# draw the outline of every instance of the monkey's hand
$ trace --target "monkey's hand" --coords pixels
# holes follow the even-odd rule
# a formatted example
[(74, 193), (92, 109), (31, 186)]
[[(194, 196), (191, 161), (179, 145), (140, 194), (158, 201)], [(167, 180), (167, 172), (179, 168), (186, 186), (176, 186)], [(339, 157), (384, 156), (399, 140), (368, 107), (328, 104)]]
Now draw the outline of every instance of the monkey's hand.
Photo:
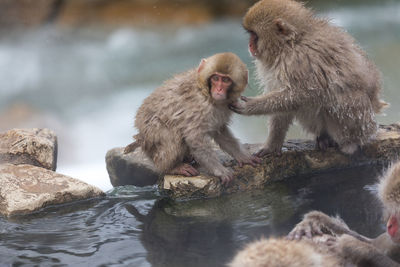
[(317, 221), (305, 219), (304, 220), (297, 224), (293, 230), (288, 234), (287, 239), (291, 240), (312, 239), (313, 237), (318, 235), (323, 236), (322, 225)]
[(293, 230), (288, 234), (287, 238), (291, 240), (299, 240), (304, 238), (311, 239), (315, 236), (320, 236), (325, 234), (334, 236), (337, 234), (341, 234), (349, 230), (348, 229), (347, 225), (339, 219), (330, 217), (322, 212), (317, 211), (313, 211), (306, 214), (301, 222), (297, 224)]
[(194, 176), (199, 175), (198, 169), (197, 171), (192, 165), (186, 163), (182, 163), (173, 169), (169, 172), (170, 174), (181, 175), (191, 177), (189, 176)]
[(242, 101), (238, 101), (229, 105), (229, 108), (236, 113), (243, 115), (253, 115), (257, 114), (257, 113), (253, 111), (253, 107), (255, 106), (253, 102), (255, 102), (255, 98), (251, 98), (243, 96), (240, 97)]
[(266, 155), (270, 154), (274, 154), (279, 156), (282, 155), (282, 147), (280, 146), (273, 147), (267, 146), (269, 147), (264, 147), (261, 149), (255, 154), (256, 156), (261, 158), (265, 156)]
[(230, 170), (226, 169), (227, 170), (224, 170), (222, 174), (216, 174), (221, 180), (221, 184), (224, 186), (229, 186), (232, 182), (234, 178), (233, 174)]
[(239, 167), (242, 168), (243, 166), (243, 165), (247, 164), (252, 166), (255, 167), (260, 164), (261, 164), (262, 160), (262, 159), (255, 155), (250, 155), (242, 157), (236, 159), (237, 162)]

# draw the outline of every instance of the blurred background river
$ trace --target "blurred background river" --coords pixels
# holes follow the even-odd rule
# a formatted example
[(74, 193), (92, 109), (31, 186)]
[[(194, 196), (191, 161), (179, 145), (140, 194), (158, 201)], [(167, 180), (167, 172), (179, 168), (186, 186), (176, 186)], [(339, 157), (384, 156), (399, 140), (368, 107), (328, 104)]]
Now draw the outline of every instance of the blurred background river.
[[(317, 209), (342, 215), (351, 226), (365, 234), (373, 236), (380, 232), (379, 209), (371, 192), (381, 169), (362, 168), (322, 175), (292, 183), (279, 183), (265, 190), (208, 200), (176, 202), (161, 198), (154, 187), (142, 188), (129, 187), (112, 189), (105, 166), (105, 154), (111, 148), (124, 146), (132, 141), (134, 116), (143, 99), (164, 81), (176, 73), (197, 66), (201, 59), (218, 52), (230, 51), (238, 54), (250, 69), (250, 85), (244, 95), (257, 95), (263, 90), (254, 82), (254, 69), (247, 48), (248, 36), (241, 26), (241, 17), (254, 1), (246, 0), (202, 1), (82, 0), (0, 0), (0, 132), (16, 127), (47, 127), (57, 132), (59, 145), (57, 171), (93, 184), (108, 192), (107, 199), (47, 211), (31, 218), (18, 218), (11, 222), (0, 217), (0, 263), (17, 264), (72, 265), (189, 266), (221, 266), (228, 261), (236, 250), (247, 241), (262, 236), (286, 234), (306, 210)], [(392, 105), (377, 120), (383, 124), (398, 122), (400, 117), (400, 95), (397, 88), (400, 83), (400, 0), (328, 1), (319, 0), (307, 3), (321, 16), (331, 18), (332, 23), (341, 26), (354, 36), (381, 70), (384, 81), (383, 98)], [(235, 115), (231, 126), (235, 134), (243, 142), (255, 143), (264, 141), (267, 133), (266, 116), (246, 117)], [(293, 125), (287, 138), (308, 138), (298, 125)]]

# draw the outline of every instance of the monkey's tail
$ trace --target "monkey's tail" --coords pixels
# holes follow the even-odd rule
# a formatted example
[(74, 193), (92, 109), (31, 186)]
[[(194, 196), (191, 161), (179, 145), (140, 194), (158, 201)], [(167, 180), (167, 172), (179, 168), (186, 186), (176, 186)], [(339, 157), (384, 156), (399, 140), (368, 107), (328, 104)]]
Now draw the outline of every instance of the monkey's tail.
[(390, 104), (382, 100), (378, 99), (376, 99), (375, 103), (373, 105), (374, 111), (377, 113), (379, 113), (383, 111), (381, 110), (390, 106)]
[(137, 140), (133, 142), (125, 147), (124, 152), (124, 154), (126, 154), (130, 153), (134, 151), (140, 146), (141, 146), (141, 144), (140, 140), (137, 135), (133, 137)]

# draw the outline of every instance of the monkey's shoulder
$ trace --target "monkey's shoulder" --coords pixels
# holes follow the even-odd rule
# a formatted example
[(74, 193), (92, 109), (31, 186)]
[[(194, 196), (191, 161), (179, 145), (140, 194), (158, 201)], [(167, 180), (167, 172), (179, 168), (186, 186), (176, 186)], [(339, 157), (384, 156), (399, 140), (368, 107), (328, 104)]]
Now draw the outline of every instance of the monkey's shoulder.
[(385, 254), (392, 259), (398, 262), (400, 262), (400, 245), (395, 244), (391, 239), (389, 235), (388, 235), (387, 232), (383, 233), (372, 241), (373, 245), (380, 251)]
[(193, 88), (197, 86), (197, 73), (194, 68), (185, 72), (179, 73), (175, 75), (171, 78), (165, 81), (161, 87), (162, 88), (168, 88), (168, 89), (173, 91), (178, 92), (185, 89), (195, 89)]

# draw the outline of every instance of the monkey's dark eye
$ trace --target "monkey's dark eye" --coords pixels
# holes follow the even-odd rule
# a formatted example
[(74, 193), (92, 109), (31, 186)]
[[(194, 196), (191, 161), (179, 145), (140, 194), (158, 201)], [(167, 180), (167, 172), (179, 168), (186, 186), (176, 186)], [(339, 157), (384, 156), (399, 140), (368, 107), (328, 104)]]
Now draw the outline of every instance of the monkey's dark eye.
[(257, 40), (258, 42), (258, 35), (257, 34), (253, 32), (252, 34), (254, 37), (256, 42)]
[(226, 83), (230, 83), (231, 81), (232, 80), (228, 77), (223, 77), (222, 80), (222, 82)]
[(249, 31), (250, 36), (250, 40), (254, 42), (255, 43), (257, 43), (258, 39), (258, 35), (254, 32), (253, 31)]
[(216, 75), (212, 75), (211, 78), (211, 80), (216, 81), (220, 80), (218, 79), (220, 78)]

